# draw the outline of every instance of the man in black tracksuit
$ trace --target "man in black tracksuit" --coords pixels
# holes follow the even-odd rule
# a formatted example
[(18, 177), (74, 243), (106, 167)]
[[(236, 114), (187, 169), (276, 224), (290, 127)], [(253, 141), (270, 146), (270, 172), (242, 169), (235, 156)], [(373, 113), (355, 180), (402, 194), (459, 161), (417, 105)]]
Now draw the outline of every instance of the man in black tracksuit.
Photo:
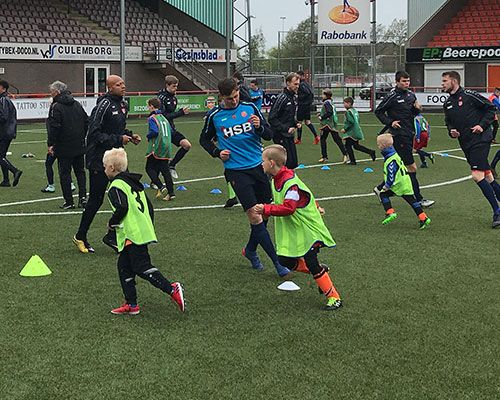
[(298, 166), (298, 160), (296, 146), (294, 142), (294, 134), (299, 124), (295, 118), (297, 106), (296, 99), (296, 95), (299, 85), (299, 76), (295, 73), (291, 73), (286, 78), (286, 86), (283, 91), (276, 99), (270, 110), (268, 121), (273, 131), (273, 143), (282, 145), (287, 151), (287, 155), (286, 168), (293, 169)]
[[(420, 192), (419, 183), (416, 176), (417, 168), (413, 156), (413, 139), (415, 135), (414, 119), (421, 111), (421, 107), (418, 103), (415, 94), (408, 89), (410, 84), (410, 77), (408, 73), (404, 71), (398, 71), (396, 74), (396, 87), (388, 94), (383, 99), (375, 111), (375, 115), (385, 126), (389, 128), (394, 140), (394, 147), (396, 151), (400, 156), (407, 169), (412, 182), (413, 191), (416, 199), (420, 202), (422, 207), (429, 207), (436, 202), (424, 199)], [(374, 192), (378, 194), (382, 188), (383, 184), (374, 188)]]
[(7, 152), (11, 142), (16, 137), (17, 129), (17, 114), (16, 109), (12, 101), (8, 96), (9, 82), (0, 79), (0, 164), (4, 178), (0, 184), (1, 187), (10, 187), (9, 171), (14, 174), (13, 182), (13, 186), (17, 186), (19, 179), (22, 175), (22, 171), (16, 168), (7, 158)]
[(233, 75), (233, 77), (237, 82), (239, 90), (240, 96), (240, 101), (243, 102), (253, 102), (250, 93), (249, 89), (244, 83), (244, 79), (243, 75), (240, 71), (236, 71)]
[(79, 102), (75, 100), (63, 82), (57, 81), (50, 84), (50, 90), (53, 101), (49, 111), (49, 115), (47, 121), (49, 153), (57, 157), (59, 170), (61, 188), (65, 202), (60, 208), (65, 209), (73, 209), (74, 205), (71, 187), (71, 169), (73, 168), (78, 184), (79, 194), (79, 201), (78, 206), (83, 207), (86, 202), (86, 177), (84, 164), (85, 142), (85, 138), (88, 127), (88, 117), (85, 111)]
[(318, 144), (320, 140), (315, 128), (311, 121), (311, 108), (314, 102), (314, 94), (313, 90), (311, 86), (305, 79), (305, 75), (304, 71), (298, 71), (297, 73), (299, 76), (300, 82), (297, 94), (297, 114), (296, 119), (301, 125), (297, 130), (297, 138), (295, 141), (296, 144), (300, 144), (302, 135), (302, 121), (310, 129), (314, 136), (313, 144)]
[(443, 105), (445, 116), (445, 121), (450, 137), (457, 138), (467, 160), (470, 165), (472, 178), (480, 188), (484, 196), (490, 204), (494, 212), (492, 228), (500, 227), (500, 186), (494, 178), (488, 162), (488, 156), (493, 136), (492, 124), (495, 116), (495, 106), (487, 99), (474, 91), (463, 89), (460, 85), (461, 78), (457, 71), (450, 71), (442, 73), (442, 89), (450, 95)]
[(177, 104), (178, 106), (176, 95), (179, 81), (176, 76), (171, 75), (165, 76), (165, 89), (158, 91), (158, 97), (160, 103), (162, 114), (170, 123), (172, 130), (172, 136), (171, 141), (175, 146), (180, 147), (173, 158), (169, 163), (170, 172), (174, 180), (178, 178), (176, 167), (177, 163), (184, 157), (191, 148), (191, 144), (182, 133), (177, 130), (175, 126), (174, 119), (181, 117), (190, 113), (190, 109), (186, 107), (177, 110)]
[[(104, 172), (103, 157), (105, 151), (123, 146), (130, 142), (138, 144), (142, 138), (137, 134), (132, 134), (126, 127), (126, 118), (129, 107), (123, 97), (125, 93), (125, 84), (122, 78), (116, 75), (110, 75), (106, 81), (108, 92), (99, 98), (96, 105), (91, 114), (86, 140), (87, 149), (86, 154), (86, 165), (89, 170), (90, 182), (89, 198), (81, 218), (79, 229), (73, 239), (80, 252), (93, 254), (94, 250), (87, 240), (87, 233), (96, 214), (103, 202), (108, 182), (108, 178)], [(113, 239), (106, 236), (103, 240), (108, 245), (113, 245)]]

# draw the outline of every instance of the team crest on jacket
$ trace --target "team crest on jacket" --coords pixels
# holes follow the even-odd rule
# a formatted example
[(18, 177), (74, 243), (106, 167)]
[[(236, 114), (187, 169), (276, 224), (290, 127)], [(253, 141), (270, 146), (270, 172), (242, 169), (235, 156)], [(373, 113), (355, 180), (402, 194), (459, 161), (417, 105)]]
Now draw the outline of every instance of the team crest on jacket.
[(246, 117), (248, 115), (244, 110), (242, 113), (241, 111), (241, 116), (244, 117)]
[(462, 97), (459, 97), (458, 104), (459, 108), (460, 107), (464, 104), (463, 103)]

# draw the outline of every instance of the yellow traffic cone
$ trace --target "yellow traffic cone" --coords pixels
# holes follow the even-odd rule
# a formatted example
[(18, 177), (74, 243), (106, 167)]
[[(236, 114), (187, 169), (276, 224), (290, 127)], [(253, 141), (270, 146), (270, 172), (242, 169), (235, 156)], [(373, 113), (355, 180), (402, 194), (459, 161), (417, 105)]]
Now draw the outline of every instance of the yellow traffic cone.
[(50, 275), (52, 272), (44, 262), (38, 255), (33, 255), (26, 264), (21, 271), (19, 275), (26, 277), (34, 277)]

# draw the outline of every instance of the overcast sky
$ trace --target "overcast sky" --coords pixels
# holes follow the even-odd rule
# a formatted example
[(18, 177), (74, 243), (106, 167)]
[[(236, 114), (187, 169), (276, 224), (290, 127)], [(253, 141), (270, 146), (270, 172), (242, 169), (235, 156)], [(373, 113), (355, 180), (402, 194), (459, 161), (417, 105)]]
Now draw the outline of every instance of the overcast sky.
[[(277, 42), (277, 32), (282, 29), (282, 16), (286, 17), (284, 24), (285, 31), (296, 27), (299, 23), (310, 15), (310, 6), (305, 5), (305, 0), (251, 0), (251, 15), (256, 16), (252, 21), (252, 30), (254, 33), (257, 29), (262, 28), (266, 41), (266, 48), (276, 46)], [(407, 19), (407, 0), (376, 0), (377, 10), (377, 22), (385, 25), (389, 25), (393, 19)]]

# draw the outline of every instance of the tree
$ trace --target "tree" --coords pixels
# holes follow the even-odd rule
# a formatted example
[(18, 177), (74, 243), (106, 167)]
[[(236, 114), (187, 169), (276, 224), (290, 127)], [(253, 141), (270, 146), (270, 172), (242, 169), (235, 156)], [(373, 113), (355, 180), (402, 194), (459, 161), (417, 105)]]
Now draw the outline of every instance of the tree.
[(408, 34), (407, 21), (403, 19), (394, 19), (387, 29), (385, 31), (382, 40), (387, 43), (394, 43), (397, 47), (393, 47), (395, 57), (399, 55), (399, 67), (402, 67), (404, 63), (403, 62), (404, 47), (408, 39)]
[(256, 62), (253, 60), (258, 60), (265, 57), (265, 48), (266, 43), (264, 35), (261, 26), (254, 35), (251, 36), (250, 45), (245, 51), (245, 58), (249, 60), (249, 54), (251, 55), (252, 63), (252, 70), (259, 70), (263, 67), (260, 64), (263, 62)]

